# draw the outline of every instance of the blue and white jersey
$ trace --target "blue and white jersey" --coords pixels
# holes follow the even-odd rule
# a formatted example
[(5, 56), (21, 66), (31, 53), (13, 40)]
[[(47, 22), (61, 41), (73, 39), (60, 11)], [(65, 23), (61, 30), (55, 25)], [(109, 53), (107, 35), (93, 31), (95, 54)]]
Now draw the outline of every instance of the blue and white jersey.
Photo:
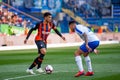
[(84, 40), (83, 34), (85, 33), (87, 35), (88, 41), (88, 42), (99, 41), (98, 37), (88, 28), (86, 26), (80, 25), (76, 25), (75, 32)]

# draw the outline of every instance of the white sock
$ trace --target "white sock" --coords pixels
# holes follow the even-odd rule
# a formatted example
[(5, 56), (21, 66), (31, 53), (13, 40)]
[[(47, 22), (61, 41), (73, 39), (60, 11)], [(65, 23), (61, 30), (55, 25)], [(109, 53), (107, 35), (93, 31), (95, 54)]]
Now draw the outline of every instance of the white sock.
[(76, 56), (75, 59), (76, 63), (78, 67), (79, 71), (84, 71), (83, 67), (82, 62), (81, 56)]
[(92, 72), (92, 69), (91, 60), (89, 56), (86, 56), (85, 59), (86, 64), (89, 72)]

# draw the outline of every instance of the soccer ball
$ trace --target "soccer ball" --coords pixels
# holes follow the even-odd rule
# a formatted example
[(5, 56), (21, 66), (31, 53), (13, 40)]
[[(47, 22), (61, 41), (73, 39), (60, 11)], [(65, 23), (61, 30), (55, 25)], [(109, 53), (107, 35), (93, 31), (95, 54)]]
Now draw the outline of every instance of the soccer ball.
[(45, 68), (45, 70), (47, 74), (51, 74), (53, 71), (53, 67), (51, 65), (47, 65)]

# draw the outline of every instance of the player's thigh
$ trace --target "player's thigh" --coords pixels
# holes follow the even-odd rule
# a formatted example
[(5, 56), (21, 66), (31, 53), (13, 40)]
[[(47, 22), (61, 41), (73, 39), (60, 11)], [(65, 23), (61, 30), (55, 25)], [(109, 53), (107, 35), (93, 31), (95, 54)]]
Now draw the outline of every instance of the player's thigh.
[(35, 41), (36, 44), (38, 49), (38, 53), (41, 54), (46, 54), (46, 43), (45, 43), (42, 41)]
[(88, 53), (88, 51), (86, 47), (86, 44), (84, 43), (78, 48), (84, 53)]
[(89, 53), (86, 47), (85, 43), (83, 43), (79, 48), (81, 51), (84, 57), (88, 56)]
[(75, 52), (75, 56), (78, 56), (84, 53), (83, 52), (82, 50), (78, 48)]

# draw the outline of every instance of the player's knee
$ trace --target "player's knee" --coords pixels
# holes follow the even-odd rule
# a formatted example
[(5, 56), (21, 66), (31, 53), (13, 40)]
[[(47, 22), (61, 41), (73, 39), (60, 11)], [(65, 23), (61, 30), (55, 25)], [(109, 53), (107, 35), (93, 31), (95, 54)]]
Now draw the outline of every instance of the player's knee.
[(40, 53), (45, 55), (46, 54), (46, 50), (44, 49), (43, 49), (40, 51), (42, 52)]
[(46, 53), (46, 51), (42, 51), (41, 53), (45, 55)]
[(88, 53), (84, 53), (83, 55), (84, 57), (88, 56)]
[(74, 55), (77, 56), (81, 55), (82, 53), (82, 51), (78, 49), (78, 50), (75, 51)]
[(75, 56), (78, 56), (79, 54), (76, 50), (74, 53)]

